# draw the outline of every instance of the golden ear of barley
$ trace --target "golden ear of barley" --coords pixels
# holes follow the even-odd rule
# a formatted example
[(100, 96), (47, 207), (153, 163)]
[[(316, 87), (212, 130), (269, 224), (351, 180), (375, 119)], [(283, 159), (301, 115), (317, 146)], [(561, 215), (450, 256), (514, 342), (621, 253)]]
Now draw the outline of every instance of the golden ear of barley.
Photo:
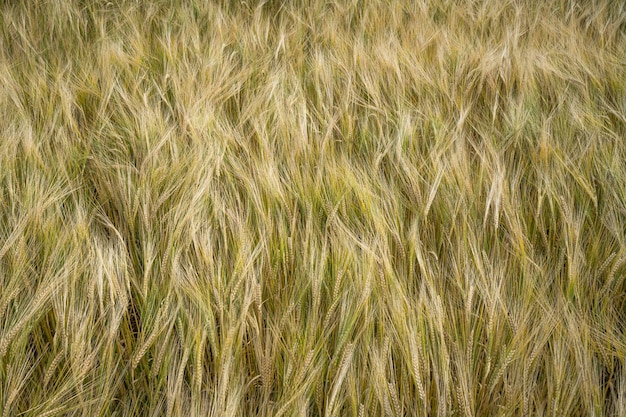
[(333, 291), (333, 300), (335, 300), (338, 298), (339, 294), (340, 287), (342, 276), (343, 278), (344, 271), (345, 270), (341, 269), (338, 274)]
[(293, 362), (290, 361), (287, 366), (287, 368), (285, 372), (285, 380), (289, 380), (291, 375), (293, 371)]
[(30, 318), (30, 315), (26, 315), (21, 319), (16, 324), (3, 338), (0, 342), (0, 358), (4, 357), (8, 349), (10, 344), (13, 339), (21, 330), (23, 326), (27, 323)]
[(378, 276), (381, 287), (385, 288), (385, 277), (384, 272), (382, 266), (378, 268)]
[(471, 359), (472, 359), (473, 350), (474, 334), (474, 330), (472, 327), (469, 337), (466, 354), (467, 360), (468, 363), (472, 363)]
[(626, 253), (621, 256), (620, 256), (611, 269), (609, 273), (606, 281), (603, 287), (604, 288), (608, 290), (610, 288), (613, 281), (616, 273), (623, 264), (626, 263)]
[(390, 346), (390, 338), (389, 336), (385, 336), (383, 340), (383, 347), (381, 353), (381, 357), (384, 364), (385, 362), (386, 365), (389, 354)]
[(176, 378), (173, 385), (173, 390), (168, 390), (168, 394), (166, 397), (167, 410), (165, 416), (172, 416), (174, 406), (176, 405), (178, 398), (179, 391), (187, 360), (188, 360), (189, 356), (190, 349), (185, 349), (182, 360), (180, 362)]
[(389, 397), (385, 395), (383, 398), (383, 406), (385, 411), (385, 415), (389, 417), (394, 417), (393, 411), (390, 404)]
[(64, 410), (67, 408), (65, 407), (61, 406), (50, 410), (44, 413), (39, 415), (39, 417), (50, 417), (54, 415), (59, 414)]
[(295, 379), (296, 383), (297, 383), (301, 382), (304, 377), (305, 372), (307, 371), (314, 357), (315, 352), (314, 350), (310, 350), (305, 359), (297, 374)]
[(599, 276), (603, 275), (602, 274), (606, 269), (612, 260), (617, 256), (616, 252), (610, 254), (600, 266), (595, 273)]
[(349, 343), (345, 349), (344, 353), (341, 360), (339, 364), (339, 370), (333, 384), (333, 387), (328, 404), (328, 409), (332, 411), (337, 396), (342, 383), (346, 375), (348, 370), (351, 363), (351, 359), (354, 351), (354, 343)]
[(13, 387), (13, 388), (9, 393), (5, 402), (2, 415), (3, 417), (7, 417), (13, 403), (18, 396), (20, 392), (20, 384), (17, 385), (19, 386)]
[(515, 353), (515, 349), (512, 349), (509, 353), (500, 367), (500, 368), (493, 380), (490, 390), (493, 390), (497, 384), (503, 376), (506, 371), (506, 369), (512, 360)]
[(78, 380), (82, 380), (87, 373), (91, 370), (94, 364), (97, 354), (99, 353), (97, 349), (94, 349), (83, 361), (83, 363), (79, 374), (78, 375)]
[(152, 369), (151, 373), (153, 377), (157, 375), (160, 371), (161, 365), (164, 359), (165, 353), (169, 350), (162, 346), (161, 345), (160, 349), (157, 349), (157, 355), (152, 365)]
[(268, 352), (264, 358), (262, 363), (261, 372), (261, 376), (262, 384), (266, 393), (270, 393), (271, 388), (273, 380), (273, 365), (272, 358), (270, 357)]
[(469, 321), (471, 317), (470, 318), (471, 313), (473, 300), (474, 292), (475, 288), (473, 284), (470, 287), (467, 298), (466, 309), (466, 316), (468, 321)]
[(57, 354), (53, 359), (44, 377), (43, 383), (44, 387), (48, 385), (49, 382), (52, 377), (55, 370), (58, 365), (63, 358), (65, 353), (62, 349)]
[(262, 308), (262, 295), (261, 284), (257, 282), (256, 282), (254, 286), (254, 295), (255, 305), (257, 309), (258, 314), (261, 315), (262, 311), (261, 306)]
[(402, 415), (401, 411), (401, 407), (397, 392), (396, 391), (395, 383), (389, 381), (388, 386), (388, 387), (392, 401), (392, 402), (396, 416), (400, 416)]
[(334, 316), (333, 314), (335, 310), (339, 304), (340, 299), (336, 299), (329, 308), (326, 315), (325, 319), (323, 323), (322, 329), (327, 329)]
[(411, 353), (413, 365), (413, 371), (416, 382), (418, 389), (419, 396), (422, 401), (425, 401), (425, 392), (422, 381), (420, 369), (420, 355), (415, 340), (411, 340)]
[(13, 289), (10, 293), (6, 294), (3, 298), (2, 304), (0, 304), (0, 319), (1, 321), (4, 315), (5, 311), (5, 310), (8, 306), (8, 305), (12, 300), (22, 289), (21, 287), (17, 286), (17, 287)]
[(321, 408), (323, 407), (323, 383), (324, 385), (323, 378), (318, 377), (318, 381), (316, 384), (314, 395), (317, 406)]
[[(143, 357), (161, 331), (161, 321), (163, 320), (166, 309), (167, 309), (168, 303), (164, 303), (160, 308), (157, 314), (154, 325), (153, 324), (153, 329), (148, 338), (141, 347), (132, 358), (131, 363), (132, 369), (136, 368), (139, 362)], [(180, 320), (180, 316), (178, 319)]]
[(202, 360), (203, 360), (204, 350), (205, 341), (207, 336), (207, 333), (205, 329), (203, 329), (196, 353), (195, 369), (194, 382), (194, 386), (198, 392), (201, 386), (203, 373)]
[(459, 408), (463, 413), (466, 416), (464, 417), (469, 417), (465, 412), (465, 408), (463, 405), (464, 402), (461, 390), (459, 387), (456, 387), (457, 401)]
[(315, 277), (312, 284), (312, 298), (313, 310), (317, 310), (318, 307), (320, 302), (321, 288), (321, 282), (319, 278), (315, 279)]

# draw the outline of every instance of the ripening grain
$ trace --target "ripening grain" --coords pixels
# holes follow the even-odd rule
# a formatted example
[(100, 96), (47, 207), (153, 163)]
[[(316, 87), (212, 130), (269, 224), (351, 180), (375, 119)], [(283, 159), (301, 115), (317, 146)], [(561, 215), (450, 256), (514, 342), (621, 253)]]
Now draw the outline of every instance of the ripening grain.
[(369, 416), (624, 416), (626, 407), (626, 5), (612, 0), (442, 0), (262, 1), (0, 0), (0, 416), (178, 416), (182, 417)]

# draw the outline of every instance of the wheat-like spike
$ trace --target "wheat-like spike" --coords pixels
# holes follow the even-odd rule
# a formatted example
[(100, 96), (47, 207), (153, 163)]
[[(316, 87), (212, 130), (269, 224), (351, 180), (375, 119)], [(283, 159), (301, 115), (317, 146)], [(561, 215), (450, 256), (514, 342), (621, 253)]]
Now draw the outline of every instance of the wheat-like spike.
[[(539, 354), (541, 350), (541, 345), (538, 344), (534, 347), (528, 360), (527, 364), (524, 368), (523, 375), (523, 380), (525, 385), (527, 384), (528, 378), (530, 371), (532, 365)], [(523, 410), (528, 410), (528, 395), (525, 389), (524, 391), (523, 406)]]
[(323, 407), (323, 385), (324, 383), (322, 378), (318, 378), (318, 381), (315, 387), (314, 397), (316, 403), (320, 408)]
[(241, 272), (237, 274), (238, 276), (237, 280), (231, 291), (230, 295), (231, 299), (235, 299), (239, 290), (241, 286), (245, 280), (246, 276), (245, 274)]
[(289, 262), (292, 266), (294, 263), (294, 259), (293, 236), (289, 236), (287, 239), (288, 256)]
[(382, 266), (378, 268), (378, 276), (380, 283), (381, 287), (384, 288), (386, 283), (385, 278), (384, 272)]
[(142, 294), (144, 298), (147, 298), (148, 293), (150, 272), (152, 265), (154, 259), (152, 254), (153, 250), (152, 243), (148, 239), (146, 246), (144, 256), (144, 267), (142, 283)]
[(517, 332), (517, 326), (515, 321), (510, 312), (509, 313), (508, 311), (506, 316), (510, 326), (513, 332), (513, 334), (516, 334)]
[(494, 313), (493, 308), (489, 310), (488, 317), (487, 330), (487, 334), (490, 338), (491, 337), (493, 333), (494, 321)]
[(565, 196), (559, 195), (558, 198), (559, 201), (563, 212), (564, 219), (567, 224), (571, 224), (573, 222), (573, 218), (571, 210), (564, 197)]
[(170, 251), (166, 249), (166, 250), (163, 251), (163, 255), (161, 263), (159, 267), (159, 273), (164, 274), (162, 273), (166, 273), (166, 268), (168, 264), (170, 253)]
[(424, 370), (427, 375), (428, 373), (428, 358), (426, 358), (422, 350), (421, 342), (420, 344), (418, 339), (416, 344), (418, 357), (418, 358), (420, 362), (421, 368), (422, 369)]
[(175, 321), (175, 328), (176, 334), (181, 345), (185, 345), (185, 332), (183, 323), (182, 318), (182, 316), (178, 315)]
[(396, 416), (400, 416), (402, 415), (400, 402), (396, 390), (395, 383), (389, 381), (388, 386), (388, 387), (392, 401), (393, 408)]
[(492, 383), (491, 386), (490, 390), (493, 390), (504, 374), (505, 371), (508, 366), (512, 360), (515, 353), (515, 349), (512, 349), (509, 353), (500, 367), (498, 372), (494, 378)]
[(255, 282), (254, 287), (254, 298), (255, 306), (256, 308), (260, 318), (262, 317), (262, 292), (261, 285), (259, 282)]
[(626, 263), (626, 253), (621, 256), (620, 256), (611, 269), (607, 277), (607, 279), (604, 285), (604, 288), (609, 289), (610, 289), (612, 283), (615, 277), (615, 275), (617, 271), (620, 267)]
[(337, 300), (339, 295), (340, 288), (341, 282), (344, 272), (344, 270), (340, 269), (337, 276), (333, 290), (333, 300)]
[(389, 400), (389, 397), (385, 395), (383, 398), (383, 405), (385, 413), (388, 417), (394, 417), (394, 415), (393, 411), (391, 407), (391, 404)]
[(467, 298), (466, 309), (466, 315), (468, 322), (470, 321), (471, 317), (472, 305), (474, 293), (475, 288), (474, 285), (470, 285), (470, 287)]
[(293, 372), (293, 362), (290, 361), (287, 365), (287, 367), (285, 373), (285, 380), (290, 380), (290, 378)]
[(195, 358), (194, 386), (196, 391), (200, 391), (202, 381), (203, 373), (203, 361), (204, 349), (207, 333), (205, 329), (203, 329), (201, 334), (196, 353)]
[(161, 349), (157, 349), (157, 354), (152, 365), (152, 369), (151, 374), (154, 378), (159, 372), (164, 359), (164, 357), (167, 351), (168, 350), (162, 347)]
[(365, 408), (364, 404), (360, 403), (359, 406), (358, 417), (365, 417)]
[(5, 293), (5, 296), (3, 297), (2, 304), (0, 304), (0, 322), (4, 317), (5, 311), (11, 301), (19, 294), (22, 289), (21, 287), (17, 286), (12, 290), (8, 293)]
[(459, 388), (461, 387), (456, 387), (457, 404), (458, 403), (459, 404), (459, 408), (460, 408), (462, 412), (465, 417), (469, 417), (469, 416), (466, 411), (464, 404), (464, 401), (461, 389)]
[(474, 344), (473, 346), (474, 338), (474, 330), (472, 327), (472, 329), (469, 336), (466, 353), (467, 363), (472, 363), (471, 359), (472, 359), (473, 350)]
[(404, 262), (406, 261), (406, 250), (404, 245), (397, 231), (394, 231), (392, 234), (393, 238), (398, 246), (399, 250), (399, 253), (401, 261)]
[[(610, 254), (600, 266), (595, 273), (600, 277), (607, 268), (611, 261), (617, 256), (616, 252)], [(1, 308), (0, 311), (2, 311)]]
[(334, 382), (328, 404), (328, 409), (331, 410), (334, 408), (334, 404), (340, 388), (343, 381), (348, 371), (351, 361), (354, 350), (354, 343), (349, 343), (345, 349), (338, 367), (339, 370)]
[(292, 301), (289, 305), (280, 321), (281, 327), (283, 327), (288, 320), (289, 320), (292, 315), (292, 314), (296, 308), (296, 304)]
[[(162, 330), (161, 325), (167, 306), (166, 304), (163, 304), (157, 314), (153, 327), (152, 331), (140, 349), (136, 353), (133, 357), (131, 361), (131, 365), (132, 369), (136, 368), (139, 362), (156, 339)], [(178, 319), (180, 320), (180, 316)]]
[(301, 366), (300, 366), (298, 371), (294, 379), (295, 383), (297, 384), (301, 382), (304, 378), (305, 377), (305, 373), (308, 371), (312, 361), (315, 355), (314, 349), (310, 350)]
[(318, 278), (314, 278), (312, 284), (312, 299), (313, 309), (316, 311), (319, 306), (320, 302), (321, 290), (321, 280)]
[(466, 395), (464, 395), (464, 408), (465, 414), (469, 417), (473, 417), (473, 415), (470, 404), (470, 398), (468, 397), (469, 393), (466, 393)]
[(30, 319), (30, 314), (27, 314), (15, 324), (11, 330), (0, 340), (0, 358), (4, 357), (12, 340), (22, 329)]
[(43, 384), (45, 386), (47, 386), (52, 377), (55, 370), (58, 365), (63, 358), (65, 353), (63, 350), (60, 350), (55, 356), (52, 361), (46, 372), (44, 377)]
[(529, 395), (526, 389), (524, 389), (522, 401), (522, 415), (528, 415), (529, 403)]
[(9, 391), (3, 410), (2, 417), (8, 417), (11, 407), (13, 403), (18, 396), (20, 392), (21, 388), (19, 383), (17, 386), (13, 387), (13, 389)]
[(99, 352), (96, 348), (82, 361), (83, 365), (78, 375), (78, 379), (81, 381), (93, 366), (95, 362), (97, 356)]
[[(173, 259), (172, 257), (171, 268), (171, 272), (174, 276), (179, 272), (181, 268), (180, 259), (182, 255), (182, 251), (180, 250), (176, 250)], [(182, 267), (184, 268), (184, 264)]]
[(190, 353), (190, 349), (185, 349), (183, 355), (181, 362), (179, 365), (174, 385), (174, 391), (175, 395), (173, 400), (168, 394), (167, 401), (167, 411), (166, 415), (171, 417), (175, 403), (174, 399), (179, 397), (180, 390), (183, 380), (185, 367), (189, 359)]
[(424, 402), (426, 397), (425, 390), (423, 385), (422, 378), (420, 368), (420, 354), (417, 345), (416, 341), (412, 339), (410, 343), (411, 349), (411, 354), (413, 365), (413, 372), (416, 382), (418, 388), (419, 398)]
[(333, 313), (334, 314), (335, 310), (339, 304), (340, 300), (338, 297), (331, 305), (328, 310), (322, 326), (322, 329), (327, 329), (330, 324), (330, 323), (334, 317)]
[(552, 410), (552, 414), (555, 415), (559, 415), (559, 408), (558, 406), (560, 394), (560, 387), (557, 387), (556, 393), (553, 400)]
[(47, 411), (39, 415), (39, 417), (49, 417), (53, 416), (62, 412), (62, 411), (67, 409), (68, 408), (64, 406), (60, 406)]
[(381, 353), (381, 357), (383, 361), (383, 363), (387, 363), (388, 357), (389, 359), (390, 342), (390, 338), (389, 336), (385, 336), (383, 340), (383, 345)]
[(213, 287), (213, 291), (217, 310), (220, 314), (224, 311), (224, 306), (223, 304), (218, 290), (217, 287)]
[(46, 285), (41, 288), (41, 286), (38, 288), (32, 305), (33, 305), (35, 309), (39, 308), (44, 304), (44, 300), (46, 300), (58, 286), (58, 281), (53, 279)]
[(329, 214), (328, 213), (327, 222), (327, 227), (332, 225), (335, 219), (336, 214), (340, 206), (340, 202), (339, 202), (333, 206), (328, 201), (326, 209)]
[(273, 367), (272, 356), (270, 350), (270, 346), (267, 342), (265, 349), (265, 353), (263, 357), (261, 372), (261, 376), (262, 384), (266, 393), (270, 393), (269, 392), (272, 386), (273, 380)]

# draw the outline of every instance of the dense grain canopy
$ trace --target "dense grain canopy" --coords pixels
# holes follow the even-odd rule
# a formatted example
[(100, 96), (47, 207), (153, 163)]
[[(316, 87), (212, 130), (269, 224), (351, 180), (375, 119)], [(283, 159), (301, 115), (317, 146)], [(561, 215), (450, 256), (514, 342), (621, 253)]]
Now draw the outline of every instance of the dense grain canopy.
[(0, 0), (0, 416), (215, 416), (477, 416), (626, 416), (626, 5), (620, 0), (444, 0), (260, 1)]

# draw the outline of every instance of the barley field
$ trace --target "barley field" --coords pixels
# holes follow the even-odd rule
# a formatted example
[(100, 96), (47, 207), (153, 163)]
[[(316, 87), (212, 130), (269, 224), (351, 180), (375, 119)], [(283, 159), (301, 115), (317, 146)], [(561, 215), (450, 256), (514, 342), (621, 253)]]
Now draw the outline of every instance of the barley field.
[(106, 416), (187, 417), (370, 416), (626, 416), (626, 4), (619, 0), (295, 0), (291, 1), (117, 0), (0, 0), (0, 417)]

